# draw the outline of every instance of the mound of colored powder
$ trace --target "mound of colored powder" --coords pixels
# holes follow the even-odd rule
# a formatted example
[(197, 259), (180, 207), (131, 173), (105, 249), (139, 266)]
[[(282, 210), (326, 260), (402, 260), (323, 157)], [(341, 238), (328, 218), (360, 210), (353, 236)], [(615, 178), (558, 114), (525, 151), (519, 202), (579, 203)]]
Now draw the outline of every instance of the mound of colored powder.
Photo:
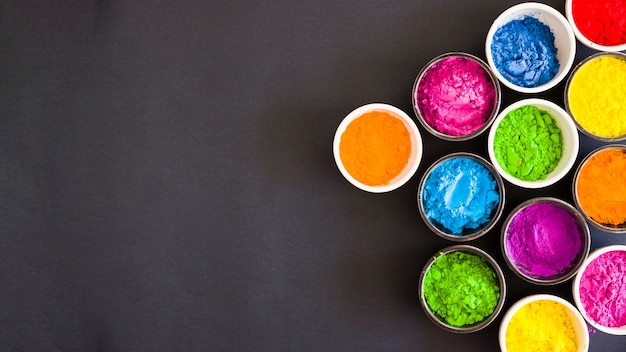
[(490, 221), (500, 201), (500, 196), (498, 186), (494, 177), (490, 170), (478, 161), (468, 157), (455, 157), (442, 162), (432, 170), (424, 182), (422, 193), (422, 203), (425, 215), (432, 224), (447, 233), (458, 236), (481, 229)]
[(406, 126), (399, 118), (388, 112), (380, 110), (367, 112), (357, 118), (349, 124), (341, 137), (340, 148), (340, 157), (348, 173), (358, 181), (370, 186), (385, 185), (402, 172), (410, 159), (412, 151), (411, 137)]
[(626, 2), (621, 0), (572, 0), (572, 14), (574, 22), (581, 33), (588, 39), (600, 45), (609, 46), (620, 45), (626, 43)]
[(491, 46), (492, 57), (496, 68), (505, 79), (518, 86), (527, 88), (540, 86), (552, 80), (558, 72), (560, 65), (556, 56), (557, 52), (554, 42), (554, 36), (550, 27), (533, 17), (527, 16), (520, 19), (512, 20), (496, 30)]
[(506, 348), (508, 352), (560, 351), (563, 352), (574, 352), (578, 351), (578, 342), (577, 335), (572, 320), (569, 315), (566, 307), (560, 303), (549, 300), (537, 300), (529, 303), (521, 307), (512, 317), (505, 333)]
[(583, 307), (589, 317), (598, 324), (608, 327), (621, 327), (626, 326), (626, 251), (617, 250), (604, 253), (591, 261), (581, 276), (580, 289), (580, 299)]
[(600, 56), (587, 62), (576, 71), (569, 85), (568, 92), (568, 102), (570, 111), (575, 120), (586, 130), (598, 136), (611, 138), (626, 135), (626, 120), (623, 115), (626, 107), (626, 61), (623, 57), (611, 56)]
[(426, 122), (434, 129), (444, 134), (452, 136), (464, 136), (472, 133), (483, 127), (494, 111), (496, 104), (496, 91), (495, 86), (488, 72), (476, 61), (467, 57), (449, 57), (436, 62), (427, 69), (422, 76), (414, 93), (415, 108), (420, 111)]
[(510, 260), (518, 270), (528, 276), (539, 279), (551, 279), (570, 272), (572, 268), (584, 253), (582, 252), (583, 246), (582, 236), (584, 232), (581, 224), (572, 212), (558, 205), (551, 203), (535, 203), (522, 208), (512, 219), (506, 232), (505, 248)]
[(575, 184), (579, 203), (584, 212), (592, 219), (599, 223), (612, 227), (626, 227), (626, 151), (621, 148), (609, 148), (598, 151), (585, 162), (581, 168)]
[(477, 255), (458, 251), (442, 255), (436, 259), (424, 277), (423, 286), (423, 295), (430, 310), (451, 326), (461, 327), (479, 323), (493, 313), (500, 297), (500, 289), (497, 275), (485, 260)]
[(511, 111), (503, 118), (496, 130), (494, 138), (494, 154), (499, 165), (509, 174), (521, 180), (534, 181), (545, 179), (548, 174), (556, 168), (562, 156), (562, 136), (561, 131), (550, 114), (532, 105), (526, 105)]

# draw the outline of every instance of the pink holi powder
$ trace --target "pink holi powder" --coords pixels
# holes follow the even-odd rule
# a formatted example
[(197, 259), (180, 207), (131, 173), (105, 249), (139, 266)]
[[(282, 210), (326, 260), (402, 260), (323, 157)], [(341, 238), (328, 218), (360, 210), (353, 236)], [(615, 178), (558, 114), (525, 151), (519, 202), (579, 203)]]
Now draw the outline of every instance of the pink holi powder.
[(580, 299), (583, 307), (589, 317), (598, 324), (608, 327), (619, 327), (626, 326), (626, 251), (611, 251), (602, 254), (590, 262), (590, 263), (581, 276), (580, 287)]
[(571, 212), (560, 206), (549, 203), (536, 203), (525, 207), (512, 218), (506, 233), (506, 251), (511, 262), (518, 270), (528, 276), (539, 279), (553, 279), (570, 271), (581, 257), (583, 246), (582, 236), (583, 232), (580, 222)]
[(419, 82), (415, 94), (416, 107), (429, 125), (441, 133), (452, 136), (462, 136), (470, 134), (481, 128), (487, 121), (493, 112), (496, 104), (496, 92), (494, 84), (487, 71), (477, 61), (464, 57), (449, 57), (437, 62), (426, 70)]

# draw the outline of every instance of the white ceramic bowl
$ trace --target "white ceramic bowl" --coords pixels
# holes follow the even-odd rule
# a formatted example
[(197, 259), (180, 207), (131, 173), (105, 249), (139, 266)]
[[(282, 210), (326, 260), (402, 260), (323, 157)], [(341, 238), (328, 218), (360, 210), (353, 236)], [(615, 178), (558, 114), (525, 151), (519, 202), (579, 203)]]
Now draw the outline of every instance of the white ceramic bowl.
[(507, 352), (506, 341), (506, 331), (513, 315), (521, 308), (527, 304), (537, 301), (546, 300), (553, 301), (559, 303), (565, 307), (572, 322), (572, 324), (578, 338), (578, 352), (584, 352), (588, 351), (589, 345), (589, 333), (585, 321), (579, 311), (569, 302), (557, 296), (546, 294), (535, 294), (522, 298), (511, 306), (504, 315), (501, 322), (499, 330), (499, 341), (501, 352)]
[(613, 251), (626, 251), (626, 245), (611, 245), (597, 249), (589, 254), (582, 267), (574, 278), (572, 286), (572, 291), (574, 300), (577, 307), (580, 311), (585, 320), (595, 328), (608, 334), (617, 335), (626, 335), (626, 325), (621, 327), (608, 327), (599, 324), (590, 318), (581, 301), (580, 294), (580, 285), (582, 276), (590, 263), (602, 254)]
[[(396, 189), (408, 182), (418, 169), (423, 153), (423, 142), (419, 131), (415, 123), (405, 112), (398, 108), (388, 104), (378, 103), (372, 103), (357, 108), (348, 114), (342, 121), (338, 127), (334, 136), (333, 147), (334, 158), (338, 168), (344, 177), (353, 185), (362, 190), (374, 193), (379, 193), (388, 192)], [(392, 115), (402, 121), (410, 135), (411, 147), (411, 153), (408, 161), (403, 170), (386, 184), (378, 186), (373, 186), (362, 183), (353, 177), (346, 169), (340, 157), (340, 149), (341, 137), (350, 123), (364, 114), (373, 111), (383, 111)]]
[[(513, 184), (523, 188), (535, 189), (549, 186), (561, 180), (572, 168), (576, 160), (579, 149), (579, 136), (575, 125), (570, 116), (559, 106), (547, 100), (535, 98), (531, 98), (518, 101), (510, 105), (506, 109), (502, 110), (492, 125), (488, 137), (488, 152), (490, 160), (494, 167), (503, 178)], [(555, 169), (548, 173), (545, 179), (534, 181), (528, 181), (519, 179), (508, 173), (500, 166), (495, 156), (494, 149), (494, 139), (496, 131), (501, 122), (509, 112), (526, 105), (532, 105), (541, 110), (548, 112), (552, 117), (561, 131), (563, 148), (561, 158)]]
[[(576, 49), (576, 39), (571, 27), (567, 20), (559, 11), (545, 4), (532, 2), (527, 2), (516, 5), (508, 9), (495, 19), (487, 35), (485, 46), (487, 61), (495, 74), (503, 84), (513, 90), (523, 93), (536, 93), (543, 92), (555, 86), (559, 83), (566, 77), (574, 62)], [(557, 50), (557, 59), (560, 65), (557, 73), (552, 80), (542, 85), (535, 87), (525, 87), (519, 86), (507, 80), (498, 70), (494, 62), (491, 47), (494, 35), (498, 29), (510, 21), (524, 18), (527, 16), (531, 16), (550, 27), (554, 35), (554, 43)]]
[[(573, 2), (576, 0), (565, 0), (565, 13), (568, 20), (575, 36), (582, 44), (594, 50), (601, 51), (608, 51), (613, 52), (626, 50), (626, 43), (620, 44), (621, 45), (608, 46), (599, 44), (588, 38), (583, 35), (578, 28), (574, 19), (572, 8)], [(601, 5), (601, 3), (598, 4)]]

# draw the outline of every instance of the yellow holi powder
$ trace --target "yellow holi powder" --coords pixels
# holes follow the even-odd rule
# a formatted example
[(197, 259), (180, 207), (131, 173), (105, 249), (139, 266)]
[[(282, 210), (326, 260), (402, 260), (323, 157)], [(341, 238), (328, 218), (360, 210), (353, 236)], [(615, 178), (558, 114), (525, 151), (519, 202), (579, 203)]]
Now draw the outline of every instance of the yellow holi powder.
[(518, 310), (513, 316), (506, 330), (506, 347), (508, 352), (523, 352), (528, 351), (545, 352), (549, 351), (572, 352), (577, 352), (577, 336), (572, 321), (567, 312), (567, 308), (560, 303), (548, 300), (539, 300), (528, 303)]
[(591, 60), (582, 66), (575, 74), (569, 86), (568, 98), (570, 110), (576, 121), (586, 130), (601, 137), (618, 137), (626, 134), (626, 60), (613, 56), (603, 56)]

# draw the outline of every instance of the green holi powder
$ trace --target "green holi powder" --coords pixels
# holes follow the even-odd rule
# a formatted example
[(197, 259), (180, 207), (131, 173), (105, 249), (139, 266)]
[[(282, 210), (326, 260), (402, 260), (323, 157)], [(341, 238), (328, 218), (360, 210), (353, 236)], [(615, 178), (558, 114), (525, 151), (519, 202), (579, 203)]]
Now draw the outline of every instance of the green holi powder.
[(481, 256), (458, 251), (439, 256), (434, 262), (424, 277), (423, 286), (423, 295), (430, 309), (451, 326), (461, 327), (479, 323), (492, 314), (496, 308), (500, 294), (500, 289), (496, 273)]
[(554, 170), (562, 156), (562, 136), (561, 131), (550, 114), (532, 105), (526, 105), (508, 113), (497, 127), (494, 138), (494, 154), (499, 165), (509, 174), (521, 180), (532, 181), (545, 179), (547, 174)]

